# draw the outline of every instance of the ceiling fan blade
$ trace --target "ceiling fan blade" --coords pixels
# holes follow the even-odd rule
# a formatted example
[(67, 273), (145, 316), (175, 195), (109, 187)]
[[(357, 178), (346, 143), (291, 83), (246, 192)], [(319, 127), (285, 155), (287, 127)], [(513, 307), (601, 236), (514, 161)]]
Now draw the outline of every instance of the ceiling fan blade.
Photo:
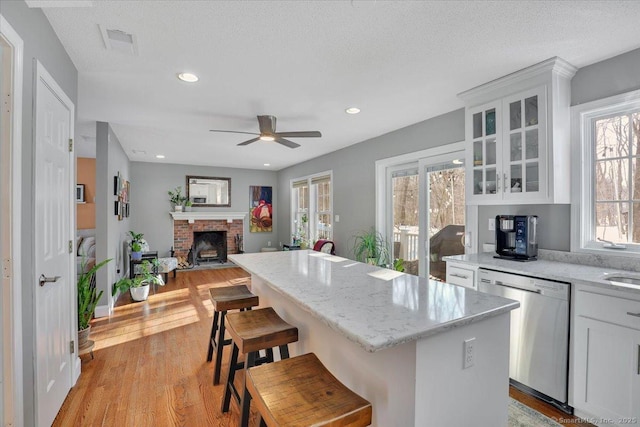
[(246, 134), (255, 135), (259, 135), (258, 133), (250, 132), (235, 131), (227, 130), (223, 130), (211, 129), (210, 132), (218, 132), (229, 133)]
[(276, 123), (276, 117), (269, 115), (261, 115), (257, 116), (259, 124), (260, 132), (262, 134), (271, 135), (275, 133)]
[(295, 148), (300, 147), (300, 145), (291, 141), (288, 140), (280, 137), (276, 137), (275, 140), (275, 142), (277, 142), (290, 148)]
[(320, 137), (322, 136), (321, 132), (317, 131), (293, 131), (291, 132), (279, 132), (275, 134), (276, 136), (283, 137), (299, 138), (302, 137)]
[(261, 139), (258, 137), (236, 144), (239, 146), (243, 146), (248, 145)]

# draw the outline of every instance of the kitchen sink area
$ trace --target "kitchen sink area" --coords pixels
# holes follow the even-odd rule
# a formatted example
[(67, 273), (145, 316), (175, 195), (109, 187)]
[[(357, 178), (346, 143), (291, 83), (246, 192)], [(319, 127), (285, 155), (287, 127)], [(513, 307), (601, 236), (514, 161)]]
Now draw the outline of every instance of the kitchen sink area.
[(608, 281), (615, 285), (619, 286), (628, 287), (634, 289), (640, 289), (640, 275), (630, 275), (610, 274), (606, 274), (603, 276), (603, 280)]

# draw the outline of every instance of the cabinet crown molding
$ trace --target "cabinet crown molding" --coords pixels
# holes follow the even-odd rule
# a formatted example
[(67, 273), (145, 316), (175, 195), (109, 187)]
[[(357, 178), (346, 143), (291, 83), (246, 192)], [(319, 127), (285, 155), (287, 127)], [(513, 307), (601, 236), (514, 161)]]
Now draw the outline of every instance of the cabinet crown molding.
[(481, 85), (460, 93), (456, 95), (468, 105), (472, 105), (475, 101), (484, 99), (496, 91), (509, 88), (537, 77), (544, 76), (545, 74), (558, 76), (570, 80), (577, 73), (577, 68), (565, 60), (559, 57), (554, 57)]

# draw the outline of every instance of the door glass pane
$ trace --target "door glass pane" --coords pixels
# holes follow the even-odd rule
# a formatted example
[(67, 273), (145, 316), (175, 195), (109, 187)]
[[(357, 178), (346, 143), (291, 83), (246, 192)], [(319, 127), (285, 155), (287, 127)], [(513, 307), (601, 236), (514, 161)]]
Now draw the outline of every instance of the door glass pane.
[(522, 192), (522, 164), (517, 164), (515, 165), (511, 165), (510, 172), (511, 170), (510, 190), (508, 191), (515, 192)]
[(496, 169), (494, 168), (490, 168), (486, 170), (486, 178), (485, 189), (484, 194), (496, 194)]
[(532, 126), (538, 124), (538, 100), (537, 96), (533, 96), (525, 99), (525, 120), (526, 126)]
[(496, 163), (496, 142), (495, 138), (491, 138), (493, 139), (488, 139), (486, 142), (486, 165), (495, 165)]
[(483, 194), (483, 171), (481, 170), (476, 169), (473, 173), (474, 174), (473, 179), (473, 190), (474, 194), (478, 195), (479, 194)]
[(472, 164), (475, 166), (482, 166), (483, 164), (483, 145), (482, 141), (474, 141), (473, 146), (474, 163)]
[(416, 275), (418, 274), (418, 241), (419, 219), (419, 176), (415, 168), (411, 175), (399, 176), (393, 178), (393, 244), (391, 248), (392, 254), (391, 258), (389, 262), (400, 258), (404, 260), (405, 272)]
[[(629, 203), (595, 203), (596, 229), (596, 237), (615, 242), (627, 242), (629, 232), (628, 228), (629, 208)], [(636, 208), (638, 203), (634, 203)]]
[(535, 159), (539, 157), (538, 142), (538, 129), (527, 130), (525, 135), (526, 141), (525, 140), (526, 152), (526, 159)]
[(482, 114), (481, 112), (473, 115), (473, 138), (479, 138), (483, 136), (482, 131)]
[(519, 132), (510, 135), (510, 161), (522, 161), (522, 134)]
[(442, 281), (446, 280), (446, 264), (441, 258), (445, 256), (464, 254), (464, 248), (463, 243), (465, 218), (464, 187), (465, 176), (463, 167), (457, 167), (428, 173), (429, 193), (429, 205), (426, 209), (429, 213), (429, 240), (428, 244), (429, 274), (430, 278)]
[(526, 192), (539, 192), (539, 167), (538, 162), (532, 162), (526, 164)]
[(509, 104), (510, 129), (512, 130), (521, 128), (522, 119), (521, 110), (521, 101), (517, 101)]
[(487, 136), (496, 134), (496, 114), (495, 109), (491, 109), (486, 112), (486, 134)]

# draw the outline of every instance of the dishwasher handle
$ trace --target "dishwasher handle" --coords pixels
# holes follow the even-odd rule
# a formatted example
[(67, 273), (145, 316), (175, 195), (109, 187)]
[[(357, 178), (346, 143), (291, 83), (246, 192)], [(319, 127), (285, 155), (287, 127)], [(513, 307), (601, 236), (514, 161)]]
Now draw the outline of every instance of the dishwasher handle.
[(531, 293), (537, 294), (541, 294), (542, 291), (540, 289), (532, 290), (519, 287), (508, 284), (505, 283), (498, 280), (496, 280), (492, 282), (486, 279), (480, 279), (484, 282), (487, 283), (491, 283), (497, 286), (500, 286)]

